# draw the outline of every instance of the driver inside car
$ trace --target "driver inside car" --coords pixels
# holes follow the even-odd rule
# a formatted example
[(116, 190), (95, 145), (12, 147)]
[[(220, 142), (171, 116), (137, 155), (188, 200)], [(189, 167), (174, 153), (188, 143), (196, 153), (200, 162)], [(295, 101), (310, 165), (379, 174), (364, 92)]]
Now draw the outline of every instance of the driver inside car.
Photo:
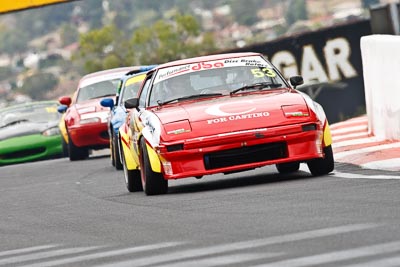
[(190, 76), (181, 75), (179, 76), (173, 77), (165, 81), (165, 88), (166, 93), (165, 100), (169, 100), (196, 94), (196, 92), (193, 88), (190, 81)]
[(248, 74), (249, 70), (246, 68), (241, 68), (239, 72), (238, 70), (235, 75), (231, 81), (229, 85), (229, 88), (232, 89), (237, 89), (252, 83), (252, 78), (248, 76), (250, 75)]

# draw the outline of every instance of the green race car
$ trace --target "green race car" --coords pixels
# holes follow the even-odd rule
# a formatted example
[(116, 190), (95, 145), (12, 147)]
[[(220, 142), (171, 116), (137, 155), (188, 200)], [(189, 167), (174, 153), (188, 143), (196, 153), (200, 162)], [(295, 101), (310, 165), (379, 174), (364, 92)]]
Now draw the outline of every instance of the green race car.
[(38, 101), (28, 103), (15, 105), (0, 109), (0, 166), (46, 159), (57, 158), (65, 156), (63, 153), (61, 135), (58, 126), (61, 115), (56, 111), (59, 104), (57, 101)]

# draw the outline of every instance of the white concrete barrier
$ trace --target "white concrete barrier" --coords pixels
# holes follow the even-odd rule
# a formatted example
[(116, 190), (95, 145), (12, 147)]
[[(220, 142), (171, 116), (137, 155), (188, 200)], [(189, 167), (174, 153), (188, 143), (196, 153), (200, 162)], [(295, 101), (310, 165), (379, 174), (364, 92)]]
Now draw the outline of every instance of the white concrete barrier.
[(361, 38), (361, 53), (362, 57), (366, 104), (366, 108), (368, 119), (368, 123), (369, 133), (382, 140), (400, 140), (400, 36), (390, 35), (370, 35)]

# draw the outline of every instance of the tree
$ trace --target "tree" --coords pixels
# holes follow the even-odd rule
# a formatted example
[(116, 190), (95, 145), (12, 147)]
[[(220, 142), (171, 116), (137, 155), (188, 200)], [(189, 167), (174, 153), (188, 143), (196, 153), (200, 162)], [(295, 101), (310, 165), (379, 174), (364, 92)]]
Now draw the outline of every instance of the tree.
[(131, 37), (127, 37), (123, 32), (117, 29), (113, 24), (87, 33), (80, 36), (80, 48), (78, 53), (73, 56), (73, 60), (78, 64), (84, 65), (85, 72), (92, 72), (105, 69), (124, 66), (137, 65), (149, 65), (158, 64), (172, 60), (195, 56), (208, 53), (215, 50), (214, 42), (211, 34), (207, 33), (200, 35), (200, 26), (193, 16), (187, 15), (176, 14), (172, 20), (159, 20), (149, 26), (146, 25), (139, 28), (133, 32)]
[(307, 20), (308, 18), (308, 13), (306, 4), (305, 0), (290, 0), (288, 4), (287, 13), (286, 11), (285, 18), (288, 25), (288, 26), (292, 25), (294, 23), (299, 20)]
[(73, 59), (75, 63), (84, 65), (85, 71), (89, 73), (100, 70), (117, 67), (132, 65), (132, 51), (129, 45), (129, 37), (125, 37), (124, 34), (113, 25), (109, 25), (89, 32), (85, 34), (81, 34), (79, 42), (80, 48), (77, 54), (73, 55)]
[(82, 21), (88, 22), (89, 25), (91, 29), (94, 29), (103, 27), (102, 20), (102, 19), (104, 15), (104, 11), (102, 5), (102, 1), (96, 0), (86, 0), (84, 1), (78, 1), (76, 2), (75, 15), (76, 17), (80, 17)]
[(39, 61), (39, 69), (43, 69), (48, 68), (54, 66), (62, 66), (64, 61), (63, 57), (61, 55), (57, 54), (51, 54), (46, 57), (47, 58), (41, 59)]
[(79, 34), (77, 28), (72, 26), (71, 24), (63, 24), (60, 29), (60, 34), (63, 45), (68, 45), (73, 43), (77, 41), (79, 37)]
[(18, 91), (25, 94), (29, 95), (32, 99), (37, 100), (41, 100), (45, 99), (45, 95), (49, 92), (53, 90), (56, 85), (58, 84), (58, 80), (57, 79), (53, 74), (49, 73), (40, 73), (32, 75), (26, 78), (22, 87), (16, 90)]
[(135, 58), (139, 64), (156, 64), (173, 60), (190, 57), (211, 52), (216, 49), (210, 34), (205, 34), (200, 37), (200, 26), (193, 16), (177, 14), (171, 21), (159, 20), (151, 26), (144, 26), (135, 31), (131, 40), (132, 46), (135, 52)]
[(238, 22), (239, 24), (251, 26), (252, 25), (256, 22), (258, 21), (257, 15), (255, 11), (259, 9), (259, 8), (263, 6), (264, 0), (252, 0), (250, 1), (232, 1), (231, 5), (232, 7), (232, 11), (234, 16), (234, 20)]
[(37, 38), (55, 30), (61, 25), (65, 23), (69, 22), (70, 15), (74, 7), (74, 3), (66, 3), (62, 5), (61, 9), (59, 5), (51, 5), (36, 9), (25, 10), (17, 13), (16, 18), (17, 16), (15, 28), (13, 29), (14, 33), (20, 31), (14, 29), (24, 29), (24, 33), (31, 39)]
[(26, 51), (27, 49), (28, 38), (25, 32), (20, 31), (16, 31), (13, 29), (6, 29), (2, 31), (0, 31), (0, 51), (1, 51), (8, 54), (13, 55), (19, 54)]
[(0, 81), (6, 80), (7, 79), (11, 77), (13, 73), (12, 69), (8, 66), (1, 66), (0, 69)]

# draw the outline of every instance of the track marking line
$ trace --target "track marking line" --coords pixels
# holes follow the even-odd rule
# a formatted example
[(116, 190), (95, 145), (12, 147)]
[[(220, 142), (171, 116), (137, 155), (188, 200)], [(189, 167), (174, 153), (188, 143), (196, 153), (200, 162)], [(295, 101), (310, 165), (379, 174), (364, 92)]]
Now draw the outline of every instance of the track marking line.
[(370, 261), (357, 264), (346, 265), (342, 267), (376, 267), (380, 266), (389, 267), (396, 267), (400, 266), (400, 257), (392, 257), (388, 258)]
[(357, 126), (341, 128), (334, 130), (331, 129), (331, 134), (334, 135), (338, 135), (347, 133), (352, 132), (367, 132), (368, 128), (368, 126), (366, 125), (361, 125)]
[(104, 265), (98, 266), (99, 267), (112, 267), (117, 265), (119, 267), (128, 267), (135, 266), (135, 267), (152, 265), (164, 263), (171, 261), (183, 260), (197, 257), (208, 256), (220, 253), (231, 253), (235, 251), (260, 247), (270, 245), (279, 244), (312, 239), (348, 233), (356, 231), (362, 231), (380, 226), (376, 224), (354, 224), (352, 225), (345, 225), (336, 227), (326, 228), (290, 234), (288, 234), (266, 238), (219, 245), (195, 249), (181, 250), (177, 252), (163, 254), (153, 255), (147, 257), (130, 260)]
[(363, 123), (367, 125), (368, 123), (368, 118), (365, 116), (361, 117), (355, 118), (340, 122), (335, 123), (331, 125), (330, 126), (331, 129), (335, 130), (339, 128), (345, 127), (349, 125), (359, 124)]
[(368, 134), (367, 132), (355, 132), (357, 133), (353, 133), (345, 135), (336, 136), (332, 136), (332, 139), (334, 143), (341, 140), (346, 139), (353, 139), (364, 138), (368, 137), (371, 138)]
[[(400, 155), (399, 158), (388, 159), (384, 160), (370, 161), (372, 162), (365, 163), (361, 165), (362, 168), (373, 169), (382, 169), (394, 171), (400, 171)], [(399, 175), (400, 177), (400, 172)]]
[(166, 243), (162, 243), (150, 245), (147, 245), (122, 249), (100, 252), (84, 255), (73, 257), (62, 259), (49, 261), (45, 262), (41, 262), (36, 264), (30, 264), (29, 267), (48, 267), (53, 266), (64, 265), (84, 261), (96, 259), (122, 255), (126, 254), (135, 253), (154, 250), (181, 245), (183, 242), (168, 242)]
[(376, 138), (361, 138), (359, 139), (355, 139), (338, 142), (333, 142), (333, 148), (337, 148), (347, 146), (362, 144), (366, 144), (383, 141)]
[(85, 252), (99, 248), (100, 247), (83, 247), (79, 248), (70, 248), (53, 250), (36, 253), (29, 254), (25, 255), (20, 255), (3, 259), (0, 260), (0, 265), (7, 264), (13, 264), (20, 263), (28, 261), (37, 260), (41, 259), (70, 254)]
[(356, 248), (345, 250), (337, 251), (315, 255), (279, 261), (268, 264), (256, 265), (251, 267), (273, 267), (277, 266), (294, 267), (317, 266), (324, 264), (354, 259), (359, 259), (365, 257), (380, 255), (380, 254), (396, 252), (400, 251), (400, 240), (395, 242), (385, 243), (381, 244)]
[[(400, 179), (400, 177), (396, 176), (386, 175), (368, 175), (349, 173), (341, 172), (334, 169), (334, 171), (328, 176), (338, 178), (355, 179)], [(306, 164), (300, 164), (300, 170), (306, 172), (310, 173), (310, 172)]]
[(42, 246), (37, 246), (24, 248), (11, 250), (4, 251), (0, 252), (0, 257), (5, 256), (17, 254), (23, 253), (27, 253), (36, 251), (43, 250), (56, 247), (60, 245), (44, 245)]
[[(163, 265), (157, 265), (157, 267), (186, 267), (188, 266), (193, 267), (216, 266), (226, 266), (232, 264), (236, 264), (243, 263), (248, 261), (265, 259), (269, 258), (283, 255), (283, 253), (262, 253), (264, 254), (258, 253), (244, 253), (240, 254), (236, 254), (223, 256), (209, 257), (205, 259), (194, 259), (189, 261), (177, 262), (172, 263)], [(245, 264), (241, 266), (246, 266)]]
[(339, 159), (338, 160), (348, 156), (364, 153), (366, 153), (384, 150), (384, 149), (399, 148), (400, 146), (400, 142), (395, 142), (397, 143), (391, 143), (377, 146), (373, 146), (364, 148), (356, 149), (354, 150), (341, 152), (334, 154), (335, 159)]

